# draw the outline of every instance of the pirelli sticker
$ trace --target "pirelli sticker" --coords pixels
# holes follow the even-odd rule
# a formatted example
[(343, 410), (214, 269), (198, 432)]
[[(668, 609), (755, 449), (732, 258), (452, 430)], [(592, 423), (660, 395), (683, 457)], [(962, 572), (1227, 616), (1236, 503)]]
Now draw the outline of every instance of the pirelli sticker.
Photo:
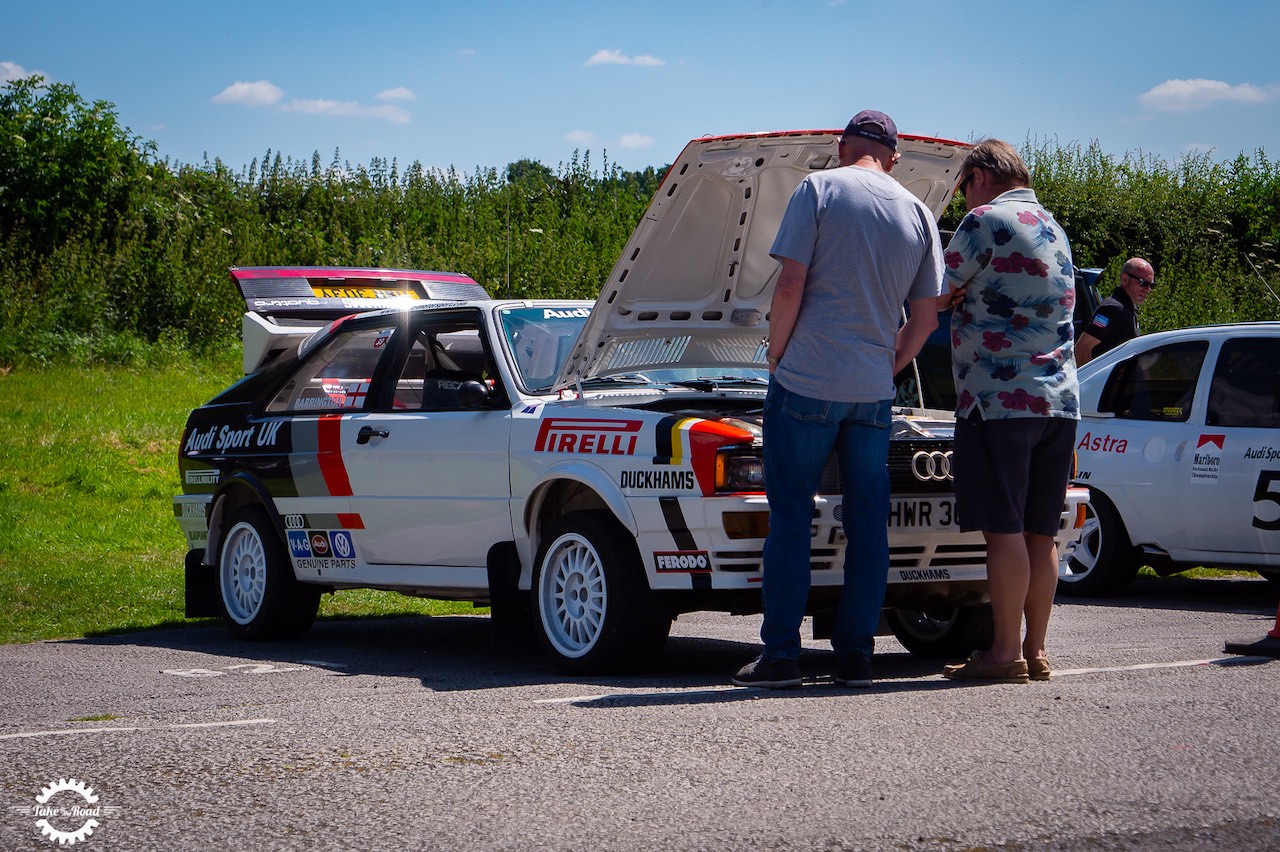
[(685, 573), (702, 574), (711, 572), (711, 565), (707, 551), (676, 551), (674, 552), (653, 552), (655, 568), (659, 573)]

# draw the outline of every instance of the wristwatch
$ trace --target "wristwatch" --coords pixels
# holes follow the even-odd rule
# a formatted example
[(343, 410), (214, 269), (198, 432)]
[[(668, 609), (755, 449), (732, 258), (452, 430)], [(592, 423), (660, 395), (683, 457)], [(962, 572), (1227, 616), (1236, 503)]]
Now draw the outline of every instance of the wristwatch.
[(766, 354), (766, 364), (773, 366), (777, 366), (780, 360), (780, 356), (770, 355), (772, 354)]

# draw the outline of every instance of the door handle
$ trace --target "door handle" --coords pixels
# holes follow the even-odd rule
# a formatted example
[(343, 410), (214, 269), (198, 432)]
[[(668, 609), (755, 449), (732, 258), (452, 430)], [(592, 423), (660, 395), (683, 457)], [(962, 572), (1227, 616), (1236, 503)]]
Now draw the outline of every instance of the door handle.
[(385, 438), (389, 437), (389, 431), (377, 429), (367, 425), (360, 428), (357, 437), (357, 444), (366, 444), (374, 437)]

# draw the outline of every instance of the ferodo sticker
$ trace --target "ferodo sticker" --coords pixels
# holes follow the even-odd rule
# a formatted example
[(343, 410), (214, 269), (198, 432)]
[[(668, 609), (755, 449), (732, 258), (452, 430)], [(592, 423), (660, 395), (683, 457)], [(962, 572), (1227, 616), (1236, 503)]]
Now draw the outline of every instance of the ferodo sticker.
[(678, 551), (676, 552), (654, 552), (655, 569), (661, 573), (709, 573), (711, 569), (710, 561), (706, 551)]

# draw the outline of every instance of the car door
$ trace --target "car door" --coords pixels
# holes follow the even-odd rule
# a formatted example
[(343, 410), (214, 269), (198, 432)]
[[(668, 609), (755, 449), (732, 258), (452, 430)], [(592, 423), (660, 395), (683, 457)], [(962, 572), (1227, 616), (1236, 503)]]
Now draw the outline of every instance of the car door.
[(1084, 416), (1077, 435), (1077, 450), (1083, 483), (1102, 491), (1117, 508), (1133, 543), (1171, 549), (1191, 546), (1203, 525), (1199, 523), (1191, 470), (1203, 429), (1203, 403), (1196, 407), (1207, 389), (1207, 379), (1202, 380), (1202, 369), (1209, 346), (1208, 339), (1179, 340), (1142, 351), (1113, 366), (1098, 400), (1099, 417)]
[[(362, 523), (361, 556), (370, 565), (427, 565), (477, 569), (436, 579), (437, 585), (484, 587), (487, 552), (494, 543), (511, 540), (509, 454), (510, 410), (483, 333), (479, 310), (424, 312), (413, 318), (397, 353), (399, 366), (388, 376), (389, 385), (379, 394), (378, 409), (351, 419), (343, 425), (352, 508)], [(492, 403), (478, 408), (467, 408), (459, 394), (466, 381), (479, 381), (492, 391)]]
[(1250, 563), (1255, 556), (1274, 562), (1280, 552), (1280, 338), (1268, 336), (1239, 336), (1223, 341), (1213, 369), (1204, 430), (1197, 440), (1198, 448), (1192, 469), (1203, 486), (1198, 487), (1197, 512), (1200, 516), (1195, 539), (1203, 549), (1224, 553), (1224, 563), (1237, 559)]

